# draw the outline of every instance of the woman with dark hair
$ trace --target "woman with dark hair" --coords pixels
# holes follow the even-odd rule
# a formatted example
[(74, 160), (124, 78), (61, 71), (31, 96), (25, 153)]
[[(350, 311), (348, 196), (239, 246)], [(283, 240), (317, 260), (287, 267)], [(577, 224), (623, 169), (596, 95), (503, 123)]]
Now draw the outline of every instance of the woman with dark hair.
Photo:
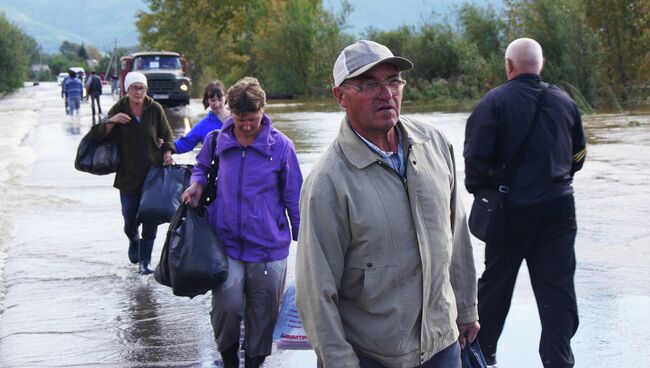
[(199, 142), (203, 142), (208, 133), (216, 129), (220, 129), (228, 116), (225, 106), (225, 86), (221, 81), (215, 80), (207, 84), (204, 90), (203, 99), (203, 104), (206, 109), (209, 109), (208, 114), (202, 119), (184, 136), (177, 139), (175, 143), (178, 155), (192, 150)]
[[(302, 177), (293, 142), (282, 133), (273, 127), (271, 119), (264, 113), (265, 93), (256, 78), (246, 77), (239, 81), (228, 90), (227, 103), (232, 114), (225, 122), (217, 139), (215, 155), (219, 158), (216, 200), (207, 207), (207, 217), (225, 246), (228, 259), (228, 276), (226, 281), (212, 291), (212, 303), (211, 320), (218, 349), (221, 353), (225, 368), (239, 368), (240, 324), (244, 319), (245, 334), (242, 348), (245, 352), (245, 368), (257, 368), (271, 354), (273, 330), (277, 317), (284, 286), (289, 248), (292, 239), (296, 241), (299, 227), (299, 199)], [(197, 157), (189, 187), (183, 194), (183, 200), (193, 206), (197, 206), (205, 188), (212, 158), (211, 140), (214, 133), (209, 133)]]

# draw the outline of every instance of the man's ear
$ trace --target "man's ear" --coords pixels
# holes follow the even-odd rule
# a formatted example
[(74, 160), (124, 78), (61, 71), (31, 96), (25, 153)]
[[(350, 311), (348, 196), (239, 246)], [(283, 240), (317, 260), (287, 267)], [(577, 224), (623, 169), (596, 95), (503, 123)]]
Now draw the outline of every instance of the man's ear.
[(511, 59), (506, 59), (505, 62), (506, 75), (508, 80), (512, 79), (515, 75), (515, 71), (514, 64)]
[(347, 104), (344, 98), (345, 92), (345, 91), (342, 87), (338, 86), (334, 86), (333, 88), (332, 86), (332, 91), (333, 95), (337, 102), (339, 106), (343, 108), (347, 108)]

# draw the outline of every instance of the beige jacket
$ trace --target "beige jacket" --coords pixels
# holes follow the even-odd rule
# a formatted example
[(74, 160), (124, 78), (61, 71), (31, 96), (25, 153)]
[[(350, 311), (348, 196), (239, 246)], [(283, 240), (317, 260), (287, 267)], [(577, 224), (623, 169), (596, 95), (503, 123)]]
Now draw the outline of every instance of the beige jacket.
[(344, 120), (336, 139), (315, 166), (303, 185), (300, 202), (301, 226), (299, 233), (296, 271), (298, 308), (306, 331), (317, 354), (326, 368), (359, 367), (355, 352), (369, 357), (388, 367), (417, 367), (458, 339), (457, 324), (478, 321), (475, 270), (472, 248), (464, 209), (458, 194), (452, 147), (433, 126), (402, 116), (398, 124), (403, 134), (408, 178), (404, 180), (364, 144)]

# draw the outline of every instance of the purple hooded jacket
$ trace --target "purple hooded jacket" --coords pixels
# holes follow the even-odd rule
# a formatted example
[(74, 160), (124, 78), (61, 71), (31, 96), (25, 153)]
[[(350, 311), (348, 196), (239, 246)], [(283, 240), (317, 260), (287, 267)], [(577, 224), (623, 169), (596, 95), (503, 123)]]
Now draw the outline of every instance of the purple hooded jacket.
[[(207, 208), (208, 219), (225, 245), (227, 255), (231, 258), (248, 262), (269, 262), (284, 259), (288, 256), (291, 239), (297, 240), (299, 225), (299, 196), (303, 179), (293, 143), (290, 139), (273, 127), (271, 119), (264, 114), (260, 133), (253, 144), (245, 148), (236, 139), (233, 133), (234, 125), (232, 118), (226, 120), (217, 139), (216, 153), (219, 157), (219, 165), (216, 200)], [(190, 182), (199, 182), (205, 189), (207, 174), (210, 168), (211, 139), (214, 132), (210, 132), (206, 137), (196, 159)], [(289, 230), (289, 219), (292, 226)]]

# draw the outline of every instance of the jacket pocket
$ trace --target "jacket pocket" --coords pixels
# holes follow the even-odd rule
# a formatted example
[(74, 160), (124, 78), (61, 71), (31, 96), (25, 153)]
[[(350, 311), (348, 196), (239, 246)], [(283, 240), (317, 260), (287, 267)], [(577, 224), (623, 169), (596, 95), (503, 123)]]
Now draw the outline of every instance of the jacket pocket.
[(361, 259), (352, 259), (347, 262), (342, 279), (340, 292), (341, 296), (351, 300), (355, 300), (359, 303), (365, 304), (375, 302), (381, 299), (387, 290), (392, 289), (395, 279), (394, 274), (397, 270), (385, 257), (370, 257)]

